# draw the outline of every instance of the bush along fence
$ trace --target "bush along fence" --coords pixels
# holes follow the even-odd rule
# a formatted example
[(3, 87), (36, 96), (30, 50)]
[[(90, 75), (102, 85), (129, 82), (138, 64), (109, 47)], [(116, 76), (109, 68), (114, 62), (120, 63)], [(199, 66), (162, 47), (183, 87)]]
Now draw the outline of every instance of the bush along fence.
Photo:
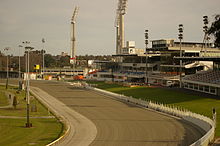
[(205, 131), (206, 131), (206, 134), (197, 141), (190, 145), (193, 146), (206, 146), (214, 139), (216, 123), (216, 114), (214, 111), (213, 115), (213, 119), (211, 119), (202, 115), (194, 113), (185, 109), (179, 108), (171, 105), (167, 105), (151, 101), (146, 100), (138, 99), (131, 97), (125, 96), (120, 94), (114, 93), (96, 88), (89, 86), (87, 86), (87, 89), (90, 89), (101, 93), (106, 95), (110, 95), (110, 96), (118, 99), (119, 100), (135, 104), (142, 107), (147, 108), (158, 111), (164, 113), (181, 118), (196, 125), (200, 127)]

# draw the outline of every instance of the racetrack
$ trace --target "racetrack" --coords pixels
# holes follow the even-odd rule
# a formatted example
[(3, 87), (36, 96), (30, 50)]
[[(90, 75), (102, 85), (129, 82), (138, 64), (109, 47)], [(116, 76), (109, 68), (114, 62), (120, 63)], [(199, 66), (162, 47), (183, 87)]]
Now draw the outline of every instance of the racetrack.
[(178, 119), (168, 116), (149, 110), (137, 107), (133, 105), (121, 102), (108, 97), (90, 90), (84, 89), (76, 89), (67, 83), (50, 81), (32, 81), (31, 84), (32, 86), (36, 86), (40, 88), (59, 100), (72, 109), (86, 117), (92, 121), (96, 127), (97, 131), (97, 135), (91, 145), (98, 146), (108, 145), (115, 146), (129, 146), (150, 145), (148, 146), (157, 145), (188, 145), (192, 143), (204, 135), (204, 131), (198, 127), (182, 120)]

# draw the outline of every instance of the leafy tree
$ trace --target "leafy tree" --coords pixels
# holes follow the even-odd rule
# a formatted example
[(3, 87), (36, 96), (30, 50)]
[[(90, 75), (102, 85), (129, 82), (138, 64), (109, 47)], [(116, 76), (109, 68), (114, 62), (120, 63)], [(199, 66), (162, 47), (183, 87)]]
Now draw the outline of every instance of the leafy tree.
[(13, 106), (15, 110), (18, 103), (18, 101), (17, 96), (14, 96), (13, 99)]
[(214, 42), (216, 47), (220, 47), (220, 15), (216, 15), (215, 18), (215, 20), (212, 24), (208, 31), (208, 34), (210, 34), (214, 36), (215, 38), (215, 42)]
[(72, 65), (70, 63), (70, 57), (68, 56), (62, 56), (58, 62), (60, 63), (60, 67), (68, 66)]
[(54, 67), (56, 63), (56, 61), (51, 54), (45, 54), (44, 58), (45, 60), (45, 67)]

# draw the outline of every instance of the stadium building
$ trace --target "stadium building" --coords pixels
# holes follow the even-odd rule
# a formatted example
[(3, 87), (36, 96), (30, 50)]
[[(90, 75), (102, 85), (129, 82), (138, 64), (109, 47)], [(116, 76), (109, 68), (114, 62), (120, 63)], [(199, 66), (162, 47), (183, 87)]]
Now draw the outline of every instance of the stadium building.
[[(94, 61), (96, 71), (94, 74), (90, 74), (90, 78), (103, 81), (113, 81), (135, 83), (142, 83), (155, 84), (165, 86), (171, 86), (179, 84), (180, 78), (180, 73), (183, 78), (185, 88), (189, 88), (193, 86), (185, 81), (190, 81), (191, 79), (186, 78), (202, 71), (206, 71), (219, 70), (220, 65), (219, 61), (213, 58), (220, 58), (220, 48), (214, 48), (212, 43), (206, 45), (205, 49), (203, 43), (188, 42), (182, 42), (181, 46), (181, 50), (183, 55), (186, 59), (181, 59), (183, 62), (182, 66), (180, 66), (180, 43), (173, 40), (153, 40), (152, 43), (152, 47), (148, 49), (147, 53), (145, 53), (144, 49), (139, 49), (138, 48), (136, 52), (135, 45), (129, 45), (133, 43), (128, 42), (126, 48), (124, 48), (123, 54), (117, 55), (113, 55), (113, 60), (109, 62)], [(215, 91), (210, 87), (209, 92), (206, 86), (203, 91), (209, 93), (218, 95), (218, 87), (214, 86), (215, 87)], [(194, 90), (196, 90), (197, 88), (196, 86)]]

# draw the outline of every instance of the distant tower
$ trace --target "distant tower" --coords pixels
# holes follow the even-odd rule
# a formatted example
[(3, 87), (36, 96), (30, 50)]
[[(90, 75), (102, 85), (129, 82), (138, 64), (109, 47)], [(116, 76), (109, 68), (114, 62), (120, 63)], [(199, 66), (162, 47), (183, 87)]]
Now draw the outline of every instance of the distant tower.
[(71, 20), (72, 30), (72, 38), (71, 39), (72, 45), (70, 57), (70, 62), (71, 64), (75, 64), (76, 62), (76, 44), (75, 29), (76, 17), (78, 13), (79, 7), (75, 7), (75, 9)]
[(126, 13), (127, 4), (128, 0), (119, 0), (118, 3), (118, 7), (116, 13), (115, 28), (116, 26), (116, 54), (122, 54), (122, 49), (123, 49), (125, 45), (124, 44), (124, 16)]

